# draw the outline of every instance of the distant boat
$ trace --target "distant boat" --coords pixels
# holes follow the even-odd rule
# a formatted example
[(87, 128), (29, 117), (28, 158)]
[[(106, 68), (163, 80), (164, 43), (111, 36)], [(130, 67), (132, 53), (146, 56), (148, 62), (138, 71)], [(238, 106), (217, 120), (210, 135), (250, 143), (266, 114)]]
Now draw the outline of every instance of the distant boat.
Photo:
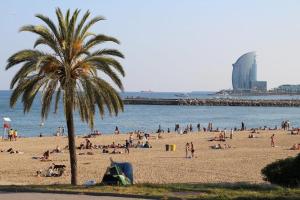
[(143, 90), (139, 92), (143, 93), (153, 93), (153, 91), (149, 90)]
[(185, 98), (190, 96), (189, 95), (184, 93), (177, 93), (179, 94), (174, 94), (174, 96), (179, 97)]
[(229, 96), (229, 94), (226, 90), (222, 90), (216, 93), (218, 95), (225, 96)]

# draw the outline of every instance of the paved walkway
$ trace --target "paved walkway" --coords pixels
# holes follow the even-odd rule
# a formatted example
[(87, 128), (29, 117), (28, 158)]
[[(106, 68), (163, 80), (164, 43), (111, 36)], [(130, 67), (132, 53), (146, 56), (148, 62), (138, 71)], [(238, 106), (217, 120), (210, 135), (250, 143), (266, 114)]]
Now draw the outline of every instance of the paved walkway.
[(64, 194), (60, 194), (40, 193), (16, 193), (0, 192), (0, 200), (100, 200), (98, 199), (105, 200), (142, 200), (144, 199), (132, 198), (115, 197), (101, 196), (94, 196), (82, 195)]

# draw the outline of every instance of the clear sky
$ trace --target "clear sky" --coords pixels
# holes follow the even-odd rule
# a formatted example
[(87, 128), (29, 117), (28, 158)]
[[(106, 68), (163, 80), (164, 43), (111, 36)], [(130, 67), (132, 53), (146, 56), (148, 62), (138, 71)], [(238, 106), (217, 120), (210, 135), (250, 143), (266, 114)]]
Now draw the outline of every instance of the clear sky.
[(8, 89), (11, 78), (17, 69), (5, 71), (6, 60), (12, 53), (25, 48), (32, 48), (36, 36), (29, 33), (19, 33), (18, 30), (22, 25), (42, 23), (34, 15), (38, 13), (54, 17), (56, 7), (86, 10), (89, 9), (93, 15), (104, 15), (108, 20), (98, 23), (92, 31), (99, 33), (103, 33), (117, 37), (121, 41), (120, 50), (125, 54), (126, 59), (122, 61), (127, 74), (124, 80), (125, 90), (130, 91), (150, 90), (157, 91), (208, 91), (231, 88), (231, 79), (232, 65), (239, 56), (249, 51), (257, 51), (258, 79), (268, 81), (268, 88), (272, 88), (282, 84), (300, 84), (300, 1), (296, 0), (204, 0), (103, 0), (78, 0), (74, 1), (68, 0), (1, 0), (0, 5), (0, 89)]

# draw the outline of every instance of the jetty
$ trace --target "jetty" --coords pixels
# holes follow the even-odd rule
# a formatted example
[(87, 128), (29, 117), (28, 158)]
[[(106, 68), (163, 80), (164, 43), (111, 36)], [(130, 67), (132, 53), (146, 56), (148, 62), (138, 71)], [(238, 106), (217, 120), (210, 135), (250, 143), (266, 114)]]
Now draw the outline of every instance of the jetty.
[(148, 98), (126, 98), (123, 100), (124, 104), (131, 105), (175, 105), (198, 106), (242, 106), (265, 107), (300, 107), (300, 100), (277, 100), (271, 99), (273, 100), (259, 99), (233, 99), (229, 98), (211, 99), (183, 99), (185, 98), (179, 99), (168, 99)]

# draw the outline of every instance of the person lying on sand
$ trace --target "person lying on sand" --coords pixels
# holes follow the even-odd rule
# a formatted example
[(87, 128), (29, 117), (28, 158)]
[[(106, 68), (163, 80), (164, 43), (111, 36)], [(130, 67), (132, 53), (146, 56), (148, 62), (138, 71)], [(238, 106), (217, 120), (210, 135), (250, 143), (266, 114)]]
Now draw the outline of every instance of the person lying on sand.
[(227, 149), (231, 148), (231, 146), (227, 144), (223, 144), (225, 145), (223, 146), (220, 144), (215, 144), (217, 145), (209, 146), (213, 149)]
[(114, 142), (110, 145), (108, 146), (111, 148), (116, 148), (117, 146), (116, 147), (115, 142)]
[(257, 130), (258, 129), (252, 129), (251, 133), (253, 134), (254, 133), (260, 134), (259, 133)]
[(114, 148), (114, 150), (110, 153), (113, 154), (121, 154), (122, 152), (118, 150), (116, 149), (118, 148)]
[(222, 144), (215, 144), (217, 145), (210, 146), (210, 148), (215, 149), (222, 149), (224, 148), (220, 145)]
[(215, 136), (215, 137), (208, 140), (209, 141), (225, 141), (227, 140), (223, 139), (223, 133), (221, 139), (220, 136)]
[(291, 135), (296, 135), (300, 134), (300, 129), (299, 128), (291, 130)]
[(289, 149), (292, 150), (300, 150), (300, 143), (296, 144), (295, 144)]
[[(15, 154), (13, 153), (18, 154), (23, 154), (25, 153), (17, 150), (12, 149), (14, 148), (9, 148), (6, 152), (7, 152), (11, 154)], [(4, 152), (2, 149), (1, 152)]]
[(55, 153), (62, 153), (61, 149), (60, 149), (57, 145), (56, 148), (51, 151), (50, 154)]

